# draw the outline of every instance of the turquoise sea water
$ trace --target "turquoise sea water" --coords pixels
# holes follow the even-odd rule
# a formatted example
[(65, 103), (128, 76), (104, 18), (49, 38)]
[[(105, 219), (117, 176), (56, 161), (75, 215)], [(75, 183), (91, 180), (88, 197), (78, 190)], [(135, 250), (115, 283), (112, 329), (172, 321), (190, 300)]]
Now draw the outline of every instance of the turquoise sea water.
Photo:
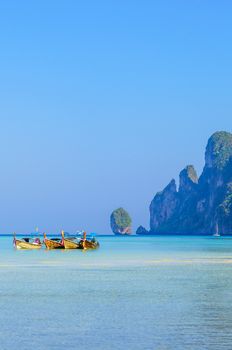
[(196, 350), (213, 349), (232, 349), (232, 238), (193, 237), (112, 237), (98, 237), (101, 244), (100, 250), (83, 252), (79, 250), (73, 251), (60, 250), (54, 251), (15, 251), (12, 245), (12, 238), (6, 237), (0, 238), (0, 350), (16, 349), (21, 350), (33, 349), (37, 350), (52, 349), (137, 349), (166, 350), (171, 349), (179, 350), (187, 349)]

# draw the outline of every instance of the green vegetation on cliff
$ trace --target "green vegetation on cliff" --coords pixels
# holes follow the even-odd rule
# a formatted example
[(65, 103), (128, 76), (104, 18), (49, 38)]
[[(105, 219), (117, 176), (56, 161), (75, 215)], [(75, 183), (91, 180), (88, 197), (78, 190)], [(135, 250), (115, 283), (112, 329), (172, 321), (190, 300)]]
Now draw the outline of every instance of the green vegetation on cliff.
[(121, 208), (117, 208), (119, 209), (114, 210), (112, 214), (110, 219), (112, 231), (116, 234), (118, 233), (120, 234), (131, 233), (131, 227), (132, 221), (128, 213), (125, 209)]
[(222, 170), (227, 163), (232, 155), (232, 134), (227, 132), (216, 132), (210, 137), (206, 150), (206, 163), (211, 166), (215, 167)]
[(223, 203), (219, 206), (219, 210), (221, 214), (227, 216), (227, 217), (231, 216), (232, 212), (232, 182), (231, 182), (227, 185), (227, 189), (225, 197)]

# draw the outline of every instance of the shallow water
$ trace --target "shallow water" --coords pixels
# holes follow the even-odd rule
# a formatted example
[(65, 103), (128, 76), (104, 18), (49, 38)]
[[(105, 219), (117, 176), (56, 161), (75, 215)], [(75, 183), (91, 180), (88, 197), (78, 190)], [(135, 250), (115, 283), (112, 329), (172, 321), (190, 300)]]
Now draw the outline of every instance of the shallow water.
[(191, 237), (112, 237), (98, 237), (101, 244), (100, 250), (83, 252), (79, 250), (73, 251), (60, 250), (54, 251), (15, 251), (12, 246), (12, 238), (0, 237), (0, 350), (20, 349), (24, 350), (31, 349), (41, 350), (48, 349), (139, 349), (177, 350), (232, 349), (232, 238)]

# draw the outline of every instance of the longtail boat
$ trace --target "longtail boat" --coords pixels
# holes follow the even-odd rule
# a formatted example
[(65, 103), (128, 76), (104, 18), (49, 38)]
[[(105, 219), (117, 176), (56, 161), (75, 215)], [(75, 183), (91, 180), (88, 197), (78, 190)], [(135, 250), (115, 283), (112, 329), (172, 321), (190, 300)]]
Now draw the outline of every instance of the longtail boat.
[(16, 235), (14, 232), (14, 238), (13, 242), (14, 246), (18, 249), (40, 249), (42, 246), (42, 244), (39, 238), (38, 237), (34, 238), (30, 238), (28, 237), (20, 239), (18, 239), (17, 240)]
[(82, 249), (97, 249), (100, 245), (98, 241), (97, 242), (95, 238), (93, 238), (90, 240), (85, 237), (87, 236), (86, 232), (84, 232), (83, 237), (83, 238), (80, 243), (81, 243), (82, 247)]
[(58, 238), (52, 238), (48, 239), (46, 235), (46, 233), (44, 233), (44, 243), (47, 249), (64, 249), (64, 245), (62, 241)]
[(76, 238), (78, 237), (65, 237), (65, 234), (63, 230), (61, 234), (62, 236), (62, 242), (66, 250), (67, 249), (83, 249), (82, 246), (81, 241)]

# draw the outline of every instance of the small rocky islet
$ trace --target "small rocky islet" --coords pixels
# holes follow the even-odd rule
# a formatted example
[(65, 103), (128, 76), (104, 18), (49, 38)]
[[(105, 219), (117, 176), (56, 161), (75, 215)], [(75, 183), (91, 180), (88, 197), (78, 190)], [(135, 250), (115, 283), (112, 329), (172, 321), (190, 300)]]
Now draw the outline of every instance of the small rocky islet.
[[(210, 234), (232, 234), (232, 134), (228, 132), (223, 131), (215, 133), (209, 138), (205, 153), (205, 165), (202, 173), (199, 178), (193, 165), (188, 165), (180, 172), (179, 179), (179, 189), (174, 179), (160, 192), (157, 193), (150, 204), (150, 229), (148, 230), (142, 226), (137, 229), (136, 234), (141, 235), (148, 234), (185, 234), (189, 235)], [(112, 231), (116, 234), (120, 234), (131, 233), (131, 220), (128, 213), (121, 207), (112, 213), (111, 218), (111, 225)]]
[(132, 226), (132, 221), (130, 216), (126, 210), (122, 208), (118, 208), (112, 212), (110, 219), (110, 223), (111, 227), (112, 230), (115, 235), (128, 235), (132, 233), (132, 229), (131, 224)]

